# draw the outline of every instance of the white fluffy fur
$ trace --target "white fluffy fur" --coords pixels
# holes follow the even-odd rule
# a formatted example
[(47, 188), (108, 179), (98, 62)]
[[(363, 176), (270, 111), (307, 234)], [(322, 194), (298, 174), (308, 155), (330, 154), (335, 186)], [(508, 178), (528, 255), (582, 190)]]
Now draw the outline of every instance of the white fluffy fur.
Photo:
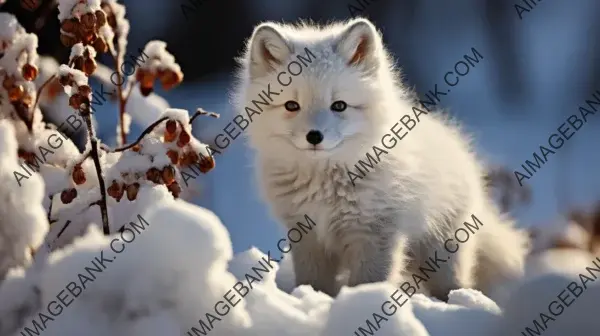
[[(347, 285), (383, 281), (400, 282), (402, 274), (410, 274), (437, 250), (444, 256), (443, 242), (475, 214), (484, 224), (426, 284), (427, 290), (437, 297), (446, 298), (451, 289), (477, 287), (489, 295), (495, 284), (521, 276), (527, 240), (525, 235), (513, 228), (512, 221), (502, 217), (491, 201), (482, 184), (483, 169), (458, 126), (438, 114), (421, 115), (421, 121), (388, 154), (384, 154), (376, 168), (353, 186), (346, 172), (375, 145), (381, 148), (381, 139), (405, 113), (414, 118), (411, 107), (416, 106), (413, 94), (399, 83), (398, 75), (376, 29), (368, 20), (358, 19), (321, 28), (308, 25), (294, 26), (267, 23), (258, 25), (249, 41), (246, 54), (241, 60), (240, 81), (235, 98), (240, 114), (246, 117), (245, 106), (257, 109), (251, 100), (261, 100), (258, 94), (271, 88), (273, 101), (256, 116), (247, 130), (251, 146), (256, 149), (258, 179), (275, 215), (289, 228), (304, 221), (305, 213), (316, 222), (316, 230), (304, 235), (301, 241), (292, 247), (297, 284), (306, 284), (334, 296), (340, 288), (334, 276), (343, 271), (349, 271)], [(306, 47), (316, 56), (286, 88), (277, 82), (277, 74), (287, 70), (287, 65), (299, 55), (305, 56)], [(306, 133), (314, 128), (324, 133), (324, 140), (316, 149), (306, 141)], [(346, 101), (348, 108), (341, 113), (330, 111), (331, 104), (338, 100)], [(283, 104), (290, 100), (297, 101), (302, 108), (297, 112), (287, 112)], [(288, 73), (280, 79), (287, 82)], [(362, 57), (355, 58), (358, 49)]]

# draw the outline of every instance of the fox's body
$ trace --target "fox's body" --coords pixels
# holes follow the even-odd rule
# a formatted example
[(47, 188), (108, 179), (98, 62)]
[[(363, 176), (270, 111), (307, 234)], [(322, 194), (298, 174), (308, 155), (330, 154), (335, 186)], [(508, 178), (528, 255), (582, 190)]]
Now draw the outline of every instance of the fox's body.
[[(473, 223), (471, 215), (475, 215), (483, 224), (424, 285), (425, 291), (444, 299), (450, 290), (463, 287), (477, 287), (489, 294), (494, 282), (521, 276), (525, 252), (526, 236), (512, 228), (512, 222), (503, 218), (489, 199), (483, 184), (483, 170), (470, 148), (469, 142), (457, 127), (440, 115), (425, 112), (417, 117), (412, 109), (414, 100), (398, 83), (389, 58), (374, 27), (367, 20), (354, 20), (348, 24), (331, 26), (324, 29), (263, 24), (255, 30), (242, 65), (237, 103), (241, 110), (270, 85), (272, 91), (278, 93), (247, 130), (251, 144), (257, 151), (258, 180), (275, 215), (290, 228), (307, 215), (316, 222), (316, 230), (303, 236), (292, 248), (297, 284), (306, 284), (334, 296), (340, 288), (335, 276), (344, 271), (348, 271), (347, 284), (351, 286), (370, 282), (412, 280), (410, 275), (437, 250), (440, 257), (450, 255), (444, 249), (444, 244), (464, 222)], [(288, 69), (287, 65), (299, 54), (305, 55), (307, 48), (314, 55), (287, 87), (278, 85), (277, 74)], [(347, 172), (357, 172), (354, 165), (374, 150), (373, 145), (386, 151), (374, 169), (352, 183)], [(405, 113), (414, 120), (415, 125), (409, 133), (399, 120)], [(398, 135), (390, 134), (392, 126)]]

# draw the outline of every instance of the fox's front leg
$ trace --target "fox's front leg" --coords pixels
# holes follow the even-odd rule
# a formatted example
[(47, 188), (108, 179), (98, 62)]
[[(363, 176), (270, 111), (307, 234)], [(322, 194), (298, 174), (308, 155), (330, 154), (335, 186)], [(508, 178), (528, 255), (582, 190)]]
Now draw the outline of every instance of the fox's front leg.
[(336, 257), (325, 252), (322, 247), (313, 236), (305, 235), (301, 241), (292, 245), (292, 254), (297, 286), (302, 285), (311, 285), (315, 290), (320, 291), (333, 297), (336, 295), (339, 289), (336, 279), (339, 263)]
[(343, 260), (343, 264), (350, 272), (347, 286), (354, 286), (366, 283), (381, 282), (386, 281), (397, 284), (401, 281), (401, 272), (405, 266), (405, 257), (406, 239), (394, 233), (385, 233), (377, 230), (373, 232), (357, 234), (352, 241), (346, 243), (344, 247)]

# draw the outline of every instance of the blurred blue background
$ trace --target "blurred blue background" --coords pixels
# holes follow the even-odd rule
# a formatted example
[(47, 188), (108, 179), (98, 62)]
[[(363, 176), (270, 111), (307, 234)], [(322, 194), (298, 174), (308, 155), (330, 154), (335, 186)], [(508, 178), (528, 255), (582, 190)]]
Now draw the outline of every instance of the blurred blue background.
[[(129, 51), (135, 54), (149, 39), (158, 38), (167, 42), (169, 51), (174, 54), (185, 75), (184, 83), (170, 92), (158, 92), (174, 107), (194, 111), (198, 106), (221, 114), (221, 119), (200, 119), (194, 124), (195, 136), (208, 144), (232, 120), (233, 112), (229, 103), (234, 57), (238, 56), (256, 24), (268, 20), (292, 22), (307, 18), (319, 24), (351, 18), (350, 5), (356, 6), (354, 12), (371, 19), (382, 32), (384, 41), (403, 70), (405, 84), (415, 88), (422, 98), (436, 84), (442, 86), (444, 73), (453, 70), (455, 64), (475, 48), (483, 57), (448, 95), (442, 97), (441, 105), (472, 133), (479, 153), (491, 164), (504, 166), (511, 172), (533, 156), (569, 115), (579, 113), (578, 108), (596, 90), (600, 90), (600, 19), (600, 2), (591, 0), (527, 2), (536, 6), (532, 8), (521, 1), (491, 0), (380, 0), (369, 2), (330, 0), (283, 1), (279, 0), (126, 0), (127, 16), (131, 24)], [(525, 183), (532, 188), (531, 205), (514, 210), (520, 226), (545, 225), (557, 221), (558, 215), (575, 206), (585, 207), (600, 199), (600, 153), (597, 146), (600, 142), (600, 113), (596, 113), (565, 145), (550, 156), (547, 163)], [(229, 229), (235, 252), (240, 252), (254, 245), (264, 251), (275, 250), (277, 240), (285, 233), (270, 216), (267, 207), (256, 191), (251, 153), (240, 136), (220, 155), (216, 155), (217, 169), (199, 178), (202, 196), (193, 201), (214, 211)], [(64, 63), (69, 51), (58, 43), (58, 23), (55, 13), (50, 15), (41, 33), (41, 53), (51, 54)], [(96, 113), (104, 141), (114, 146), (117, 107), (112, 105)], [(34, 19), (44, 8), (32, 13), (18, 9), (17, 0), (2, 9), (15, 12), (30, 32), (35, 25)], [(134, 122), (130, 139), (137, 137), (141, 130)], [(515, 4), (527, 9), (519, 16)], [(111, 60), (102, 57), (102, 62), (111, 66)]]

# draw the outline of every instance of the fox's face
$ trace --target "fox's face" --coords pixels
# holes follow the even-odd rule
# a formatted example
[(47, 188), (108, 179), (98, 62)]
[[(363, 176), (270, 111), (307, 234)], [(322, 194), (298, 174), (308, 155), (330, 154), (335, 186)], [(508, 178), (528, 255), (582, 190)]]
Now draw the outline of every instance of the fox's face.
[(256, 29), (250, 41), (246, 58), (241, 93), (237, 100), (241, 115), (252, 121), (247, 130), (251, 144), (262, 154), (284, 160), (302, 161), (311, 160), (331, 160), (352, 165), (383, 134), (379, 128), (385, 118), (381, 110), (384, 95), (378, 75), (380, 69), (386, 66), (379, 36), (373, 26), (365, 20), (356, 20), (345, 26), (338, 26), (323, 31), (308, 27), (298, 29), (272, 24), (263, 24)]

